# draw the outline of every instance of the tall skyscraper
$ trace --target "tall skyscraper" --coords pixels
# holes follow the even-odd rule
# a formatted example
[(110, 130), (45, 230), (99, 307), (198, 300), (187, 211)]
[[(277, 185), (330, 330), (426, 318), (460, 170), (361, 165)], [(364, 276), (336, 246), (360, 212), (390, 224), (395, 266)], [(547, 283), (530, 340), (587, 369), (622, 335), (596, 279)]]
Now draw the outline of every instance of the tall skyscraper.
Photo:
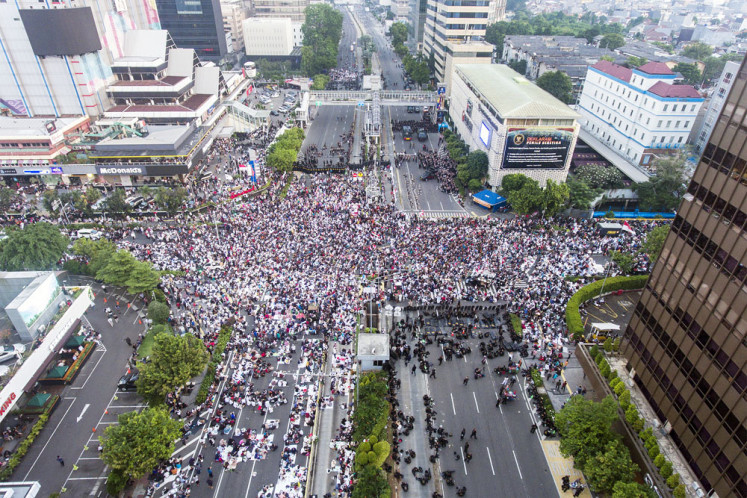
[[(427, 12), (423, 32), (423, 50), (426, 56), (434, 58), (436, 78), (440, 83), (450, 79), (447, 69), (447, 55), (455, 58), (453, 64), (475, 63), (474, 58), (491, 58), (494, 47), (484, 41), (487, 25), (500, 21), (505, 17), (506, 0), (427, 0)], [(459, 49), (460, 44), (469, 47), (464, 50)]]
[(223, 19), (220, 0), (156, 0), (157, 6), (162, 28), (167, 30), (175, 44), (179, 48), (193, 48), (201, 60), (220, 60), (227, 52), (226, 34), (223, 27)]
[(654, 409), (662, 425), (666, 429), (707, 493), (714, 491), (719, 497), (747, 497), (747, 337), (747, 125), (747, 68), (743, 61), (683, 200), (660, 255), (624, 335), (623, 350), (636, 383)]

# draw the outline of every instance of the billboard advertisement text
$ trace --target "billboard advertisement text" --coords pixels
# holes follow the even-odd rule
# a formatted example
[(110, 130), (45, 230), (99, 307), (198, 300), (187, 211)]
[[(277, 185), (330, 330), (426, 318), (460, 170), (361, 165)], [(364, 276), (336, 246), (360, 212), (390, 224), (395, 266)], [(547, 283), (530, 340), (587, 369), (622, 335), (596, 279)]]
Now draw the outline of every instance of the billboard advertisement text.
[(557, 169), (562, 169), (565, 165), (574, 132), (573, 128), (533, 128), (511, 127), (507, 130), (506, 144), (502, 166), (503, 169), (532, 169), (536, 168)]

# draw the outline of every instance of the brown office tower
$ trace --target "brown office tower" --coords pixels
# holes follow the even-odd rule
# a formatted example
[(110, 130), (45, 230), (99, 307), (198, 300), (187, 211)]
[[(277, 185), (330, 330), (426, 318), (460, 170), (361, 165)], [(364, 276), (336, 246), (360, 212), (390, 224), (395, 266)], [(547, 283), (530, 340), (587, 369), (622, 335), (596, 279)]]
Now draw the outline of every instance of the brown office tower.
[(669, 232), (662, 251), (625, 333), (623, 350), (636, 383), (656, 412), (662, 429), (669, 430), (671, 437), (701, 483), (703, 496), (708, 493), (722, 497), (747, 497), (747, 339), (747, 258), (747, 68), (743, 61), (733, 86)]

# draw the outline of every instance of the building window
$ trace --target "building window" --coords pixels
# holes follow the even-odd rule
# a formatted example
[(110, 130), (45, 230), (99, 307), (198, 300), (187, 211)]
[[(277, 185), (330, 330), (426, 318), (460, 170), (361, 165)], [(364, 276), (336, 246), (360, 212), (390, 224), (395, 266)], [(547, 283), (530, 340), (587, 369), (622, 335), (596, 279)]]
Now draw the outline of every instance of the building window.
[(675, 105), (677, 104), (673, 105), (672, 112), (676, 112), (677, 110), (677, 105)]
[(668, 120), (667, 123), (667, 128), (671, 128), (672, 121), (670, 120)]
[(657, 126), (657, 128), (661, 128), (662, 126), (663, 121), (661, 120), (659, 120)]
[(668, 104), (665, 104), (663, 110), (665, 112), (669, 111), (668, 110)]
[(680, 126), (680, 121), (678, 121), (680, 120), (676, 121), (675, 126), (675, 128), (679, 128)]

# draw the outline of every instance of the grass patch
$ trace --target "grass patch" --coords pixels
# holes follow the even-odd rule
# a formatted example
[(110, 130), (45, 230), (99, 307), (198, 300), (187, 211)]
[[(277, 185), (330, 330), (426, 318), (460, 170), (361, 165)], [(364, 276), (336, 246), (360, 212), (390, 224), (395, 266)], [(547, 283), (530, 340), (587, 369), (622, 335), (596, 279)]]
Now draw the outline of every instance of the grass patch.
[(151, 355), (155, 339), (155, 333), (151, 328), (147, 333), (143, 339), (142, 343), (138, 349), (138, 359), (141, 360)]

